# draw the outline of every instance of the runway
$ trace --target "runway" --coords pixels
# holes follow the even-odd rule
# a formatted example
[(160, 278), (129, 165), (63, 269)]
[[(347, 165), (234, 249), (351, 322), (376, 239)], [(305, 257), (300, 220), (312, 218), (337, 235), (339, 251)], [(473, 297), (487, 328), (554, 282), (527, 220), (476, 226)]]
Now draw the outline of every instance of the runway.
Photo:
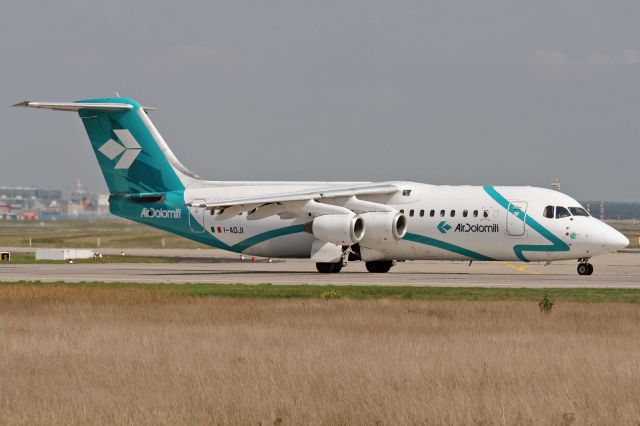
[(596, 271), (592, 276), (579, 276), (576, 272), (576, 261), (563, 261), (549, 265), (500, 262), (474, 262), (470, 267), (467, 263), (455, 262), (417, 261), (400, 263), (387, 274), (372, 274), (367, 272), (362, 262), (352, 262), (338, 274), (321, 274), (316, 272), (314, 263), (307, 260), (289, 260), (270, 263), (232, 262), (227, 261), (215, 262), (191, 261), (186, 263), (138, 264), (131, 263), (91, 264), (27, 264), (23, 265), (1, 264), (0, 269), (0, 281), (62, 281), (71, 282), (94, 281), (104, 282), (177, 283), (301, 284), (320, 285), (328, 284), (347, 285), (389, 285), (481, 287), (583, 287), (640, 288), (640, 253), (617, 253), (591, 259)]

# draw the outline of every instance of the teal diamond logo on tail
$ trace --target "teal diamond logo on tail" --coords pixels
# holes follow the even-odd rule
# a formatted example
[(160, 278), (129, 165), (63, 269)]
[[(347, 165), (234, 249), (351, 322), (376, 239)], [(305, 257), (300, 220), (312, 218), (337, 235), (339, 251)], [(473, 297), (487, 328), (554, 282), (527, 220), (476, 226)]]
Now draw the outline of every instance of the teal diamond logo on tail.
[(451, 229), (451, 225), (447, 224), (446, 221), (442, 221), (438, 224), (437, 228), (440, 232), (444, 234)]

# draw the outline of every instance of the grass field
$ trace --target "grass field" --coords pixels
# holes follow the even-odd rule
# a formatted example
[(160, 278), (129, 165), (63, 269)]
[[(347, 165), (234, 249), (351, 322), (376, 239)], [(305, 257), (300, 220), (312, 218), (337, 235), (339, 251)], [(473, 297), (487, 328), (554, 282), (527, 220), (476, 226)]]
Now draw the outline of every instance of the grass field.
[[(5, 284), (0, 286), (0, 424), (352, 424), (637, 424), (640, 420), (640, 311), (635, 304), (570, 302), (558, 293), (551, 313), (541, 313), (533, 294), (529, 299), (494, 301), (440, 300), (410, 300), (391, 296), (354, 301), (348, 293), (335, 300), (292, 298), (259, 298), (255, 292), (269, 291), (275, 286), (254, 286), (252, 297), (219, 297), (215, 286), (178, 290), (178, 286)], [(493, 297), (511, 299), (498, 288)], [(449, 300), (463, 297), (448, 293)]]
[(124, 220), (116, 219), (112, 220), (95, 220), (25, 221), (0, 221), (0, 245), (4, 247), (28, 247), (30, 239), (33, 247), (57, 247), (96, 248), (100, 238), (100, 248), (162, 248), (163, 239), (165, 248), (203, 248), (207, 246), (140, 224)]
[(208, 297), (219, 297), (255, 299), (390, 299), (442, 301), (518, 301), (537, 302), (546, 296), (557, 301), (587, 303), (627, 303), (636, 304), (640, 303), (640, 289), (634, 288), (522, 288), (492, 287), (488, 288), (408, 286), (360, 285), (320, 285), (224, 284), (145, 284), (119, 283), (79, 283), (69, 284), (62, 282), (3, 282), (0, 286), (30, 286), (38, 288), (61, 288), (114, 289), (141, 289), (179, 296)]
[[(99, 238), (101, 248), (205, 248), (206, 246), (188, 240), (144, 225), (124, 220), (115, 219), (113, 220), (70, 220), (41, 222), (37, 221), (26, 221), (22, 222), (8, 221), (0, 221), (0, 246), (5, 247), (27, 247), (31, 238), (31, 245), (35, 247), (56, 247), (97, 248)], [(640, 224), (633, 221), (613, 221), (609, 223), (629, 237), (631, 243), (629, 247), (639, 248), (638, 241), (640, 234)], [(164, 238), (164, 247), (162, 244)]]

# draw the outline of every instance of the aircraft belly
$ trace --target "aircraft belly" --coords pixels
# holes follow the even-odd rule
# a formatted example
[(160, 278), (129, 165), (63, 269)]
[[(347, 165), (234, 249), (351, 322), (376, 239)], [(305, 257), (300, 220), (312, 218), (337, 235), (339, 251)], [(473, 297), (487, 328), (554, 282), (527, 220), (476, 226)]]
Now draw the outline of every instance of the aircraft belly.
[(402, 240), (396, 246), (392, 253), (389, 252), (390, 258), (406, 260), (443, 260), (444, 253), (440, 250), (432, 246), (423, 244), (415, 243), (410, 241)]
[(257, 256), (277, 258), (310, 258), (312, 244), (315, 239), (311, 234), (305, 233), (297, 233), (276, 238), (254, 245), (245, 250), (244, 253)]

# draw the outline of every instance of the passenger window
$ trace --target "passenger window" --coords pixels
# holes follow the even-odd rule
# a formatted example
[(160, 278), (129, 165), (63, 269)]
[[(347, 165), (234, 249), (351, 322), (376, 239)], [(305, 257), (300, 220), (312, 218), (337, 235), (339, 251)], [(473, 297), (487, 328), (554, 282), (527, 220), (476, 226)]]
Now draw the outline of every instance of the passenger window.
[(463, 214), (462, 212), (463, 217), (465, 217), (465, 219), (468, 215), (468, 210), (463, 210)]
[(404, 209), (402, 209), (401, 208), (400, 213), (404, 214)]
[(570, 213), (574, 216), (589, 216), (589, 213), (582, 208), (580, 207), (569, 207), (569, 209)]
[(478, 210), (474, 210), (473, 213), (473, 217), (478, 217)]
[(563, 207), (559, 206), (557, 206), (556, 209), (556, 218), (563, 218), (571, 216), (571, 215), (567, 209)]
[(443, 217), (445, 216), (445, 210), (441, 210), (440, 212), (440, 216)]
[(488, 210), (484, 210), (483, 212), (483, 216), (484, 218), (488, 218), (489, 215)]
[(554, 206), (549, 206), (545, 207), (543, 215), (546, 218), (554, 218)]
[(420, 217), (424, 217), (425, 212), (424, 210), (420, 210)]
[(433, 210), (430, 210), (430, 217), (434, 217), (435, 215), (435, 210), (431, 209)]
[(414, 211), (412, 208), (409, 212), (409, 216), (412, 217), (414, 216)]
[(455, 210), (451, 210), (450, 215), (451, 217), (455, 217)]

